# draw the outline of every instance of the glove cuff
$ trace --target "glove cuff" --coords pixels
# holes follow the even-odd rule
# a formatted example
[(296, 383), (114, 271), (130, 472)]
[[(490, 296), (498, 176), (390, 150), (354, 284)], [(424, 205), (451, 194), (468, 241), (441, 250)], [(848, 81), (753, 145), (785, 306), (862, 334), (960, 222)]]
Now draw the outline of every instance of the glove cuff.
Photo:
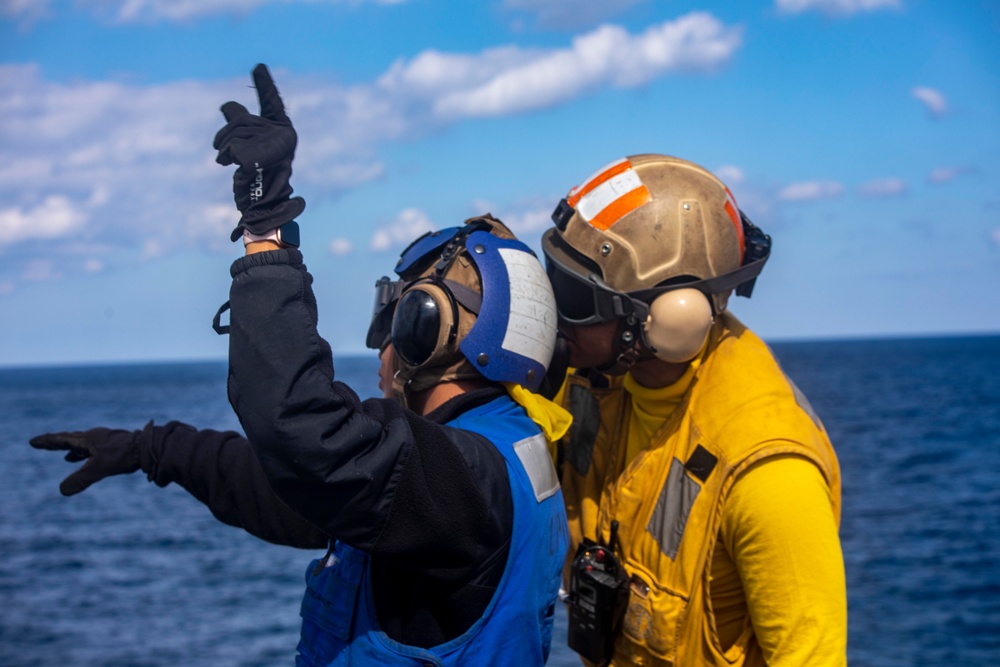
[(153, 481), (157, 470), (158, 458), (153, 450), (152, 446), (154, 439), (154, 423), (151, 419), (141, 431), (134, 432), (135, 444), (138, 454), (140, 470), (146, 474), (149, 481)]

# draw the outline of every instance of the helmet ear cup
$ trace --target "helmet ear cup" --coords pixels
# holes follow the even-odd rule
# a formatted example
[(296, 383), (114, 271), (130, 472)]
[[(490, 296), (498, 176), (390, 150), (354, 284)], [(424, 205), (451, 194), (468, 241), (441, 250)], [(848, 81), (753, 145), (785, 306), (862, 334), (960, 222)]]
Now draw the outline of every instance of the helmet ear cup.
[(432, 283), (421, 283), (405, 292), (401, 295), (393, 316), (390, 337), (395, 352), (400, 361), (411, 367), (422, 366), (437, 356), (449, 343), (455, 332), (455, 316), (453, 303), (444, 289)]
[(651, 304), (643, 332), (646, 344), (657, 358), (667, 362), (676, 363), (686, 362), (694, 358), (704, 345), (713, 322), (712, 308), (707, 296), (698, 290), (689, 288), (670, 291), (657, 296)]

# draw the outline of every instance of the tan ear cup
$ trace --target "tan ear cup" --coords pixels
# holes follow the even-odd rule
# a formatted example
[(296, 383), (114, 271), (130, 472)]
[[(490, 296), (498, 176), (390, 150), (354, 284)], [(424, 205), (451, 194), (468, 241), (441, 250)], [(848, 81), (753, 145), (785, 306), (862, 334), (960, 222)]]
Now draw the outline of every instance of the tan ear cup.
[[(405, 371), (416, 368), (432, 366), (442, 358), (453, 354), (450, 337), (455, 321), (454, 307), (444, 289), (433, 282), (419, 282), (403, 292), (397, 305), (391, 330), (391, 338), (399, 367)], [(403, 317), (402, 326), (397, 328), (397, 317)], [(405, 300), (418, 304), (411, 310)]]
[(706, 296), (696, 289), (679, 289), (661, 294), (652, 302), (644, 328), (645, 342), (657, 358), (667, 362), (678, 363), (689, 361), (695, 357), (703, 346), (713, 322), (712, 308)]

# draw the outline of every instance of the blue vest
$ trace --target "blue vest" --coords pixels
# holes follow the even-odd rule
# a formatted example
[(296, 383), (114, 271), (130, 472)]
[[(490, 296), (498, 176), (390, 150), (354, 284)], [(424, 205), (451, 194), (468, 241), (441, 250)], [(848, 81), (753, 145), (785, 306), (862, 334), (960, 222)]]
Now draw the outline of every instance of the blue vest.
[(404, 645), (389, 638), (378, 625), (367, 553), (338, 542), (325, 562), (313, 561), (305, 574), (307, 587), (301, 609), (303, 621), (296, 666), (399, 665), (427, 666), (510, 665), (529, 667), (542, 664), (548, 659), (556, 598), (568, 543), (567, 522), (561, 493), (544, 436), (516, 403), (506, 396), (466, 412), (447, 425), (483, 435), (506, 459), (512, 495), (513, 521), (511, 544), (506, 568), (492, 600), (481, 617), (461, 635), (443, 644), (426, 649)]

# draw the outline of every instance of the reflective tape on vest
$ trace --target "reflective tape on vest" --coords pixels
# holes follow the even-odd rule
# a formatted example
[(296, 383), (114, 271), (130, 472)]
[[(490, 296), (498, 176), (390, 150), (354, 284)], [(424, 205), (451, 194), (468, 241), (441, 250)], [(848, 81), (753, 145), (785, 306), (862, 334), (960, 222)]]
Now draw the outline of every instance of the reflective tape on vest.
[(700, 484), (689, 476), (683, 463), (675, 458), (672, 462), (668, 475), (646, 529), (657, 541), (663, 553), (672, 560), (675, 560), (690, 512), (701, 489)]
[(514, 444), (514, 450), (529, 478), (537, 502), (541, 502), (555, 494), (560, 487), (556, 470), (549, 452), (547, 442), (543, 434), (539, 434), (520, 441)]

